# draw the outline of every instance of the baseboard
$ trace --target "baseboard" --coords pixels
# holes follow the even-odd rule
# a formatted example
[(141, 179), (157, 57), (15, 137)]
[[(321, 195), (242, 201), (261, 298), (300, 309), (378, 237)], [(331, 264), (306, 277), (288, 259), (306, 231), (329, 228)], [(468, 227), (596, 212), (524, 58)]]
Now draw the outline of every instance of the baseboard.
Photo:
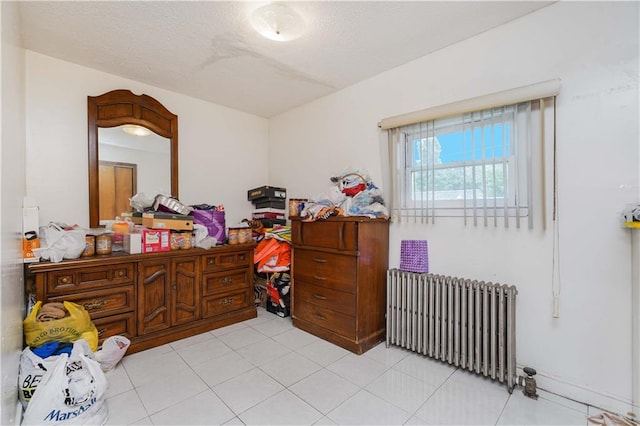
[(22, 422), (23, 409), (22, 405), (20, 401), (17, 401), (16, 405), (16, 409), (14, 419), (14, 426), (20, 426)]
[[(587, 387), (575, 384), (547, 375), (543, 372), (538, 371), (535, 377), (536, 382), (539, 389), (555, 394), (598, 409), (625, 416), (631, 412), (635, 414), (636, 419), (640, 418), (640, 407), (636, 406), (634, 407), (631, 400), (616, 396), (607, 394), (591, 389)], [(518, 375), (523, 376), (527, 376), (522, 372), (522, 367), (518, 366), (517, 371)]]

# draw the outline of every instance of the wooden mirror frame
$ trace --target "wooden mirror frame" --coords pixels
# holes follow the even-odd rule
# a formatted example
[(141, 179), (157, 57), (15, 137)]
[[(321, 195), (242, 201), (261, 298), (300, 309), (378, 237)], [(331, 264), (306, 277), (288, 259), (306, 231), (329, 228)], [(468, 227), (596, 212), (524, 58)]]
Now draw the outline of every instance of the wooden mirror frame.
[(170, 140), (171, 194), (167, 194), (178, 198), (178, 117), (167, 109), (155, 99), (145, 94), (137, 95), (128, 90), (116, 90), (97, 96), (88, 96), (88, 128), (89, 204), (89, 216), (90, 227), (99, 227), (99, 185), (98, 128), (114, 127), (126, 124), (134, 124), (148, 128), (157, 134)]

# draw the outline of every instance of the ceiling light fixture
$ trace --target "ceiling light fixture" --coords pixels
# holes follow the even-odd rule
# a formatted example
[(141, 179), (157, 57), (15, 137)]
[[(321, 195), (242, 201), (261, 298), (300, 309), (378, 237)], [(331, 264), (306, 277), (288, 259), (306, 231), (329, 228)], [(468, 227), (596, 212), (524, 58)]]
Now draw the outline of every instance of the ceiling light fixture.
[(250, 21), (253, 28), (264, 37), (277, 41), (289, 41), (300, 37), (304, 31), (305, 24), (303, 18), (296, 12), (283, 4), (277, 3), (271, 3), (257, 9), (252, 12)]
[(137, 125), (125, 125), (121, 128), (125, 133), (136, 136), (147, 136), (151, 134), (150, 130), (144, 127)]

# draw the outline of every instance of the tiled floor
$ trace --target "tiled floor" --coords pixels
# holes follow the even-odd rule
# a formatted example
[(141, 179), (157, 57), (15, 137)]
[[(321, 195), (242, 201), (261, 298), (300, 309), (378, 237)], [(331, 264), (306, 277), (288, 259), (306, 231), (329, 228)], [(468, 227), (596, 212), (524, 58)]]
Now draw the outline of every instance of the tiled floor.
[(257, 318), (125, 357), (117, 368), (107, 374), (109, 385), (107, 401), (111, 425), (212, 425), (216, 424), (327, 425), (392, 425), (457, 424), (518, 425), (586, 425), (589, 412), (586, 406), (540, 391), (540, 398), (536, 401), (524, 396), (518, 387), (510, 396), (506, 386), (397, 347), (386, 348), (383, 342), (360, 357), (294, 327), (289, 318), (280, 318), (259, 308)]

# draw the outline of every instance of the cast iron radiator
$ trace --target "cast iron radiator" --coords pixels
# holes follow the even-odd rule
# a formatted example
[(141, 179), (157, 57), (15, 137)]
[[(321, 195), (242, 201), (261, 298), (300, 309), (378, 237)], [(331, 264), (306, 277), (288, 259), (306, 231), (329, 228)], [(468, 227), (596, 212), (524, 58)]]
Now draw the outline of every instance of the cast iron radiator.
[(515, 303), (517, 292), (516, 287), (441, 275), (407, 272), (391, 268), (387, 273), (387, 309), (386, 316), (387, 326), (386, 345), (393, 344), (448, 363), (507, 384), (510, 394), (517, 382), (515, 347)]

